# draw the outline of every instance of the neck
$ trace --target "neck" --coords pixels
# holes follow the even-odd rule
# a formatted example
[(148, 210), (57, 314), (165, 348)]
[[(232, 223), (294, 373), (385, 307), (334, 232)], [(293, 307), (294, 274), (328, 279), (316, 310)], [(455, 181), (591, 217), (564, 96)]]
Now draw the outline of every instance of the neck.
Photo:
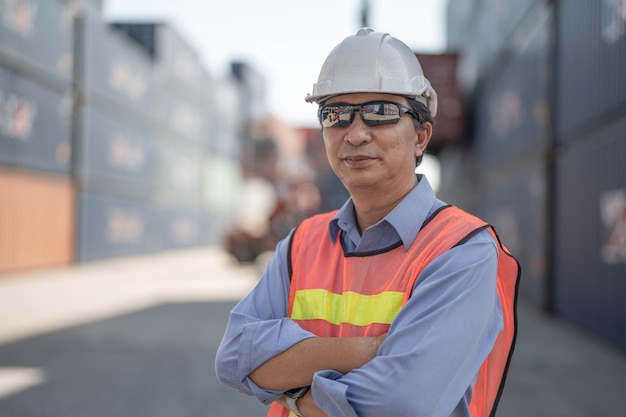
[(415, 175), (402, 187), (397, 188), (395, 192), (389, 194), (389, 189), (382, 190), (378, 189), (356, 190), (351, 192), (352, 200), (355, 208), (358, 225), (361, 233), (371, 226), (377, 223), (393, 210), (416, 185), (418, 181)]

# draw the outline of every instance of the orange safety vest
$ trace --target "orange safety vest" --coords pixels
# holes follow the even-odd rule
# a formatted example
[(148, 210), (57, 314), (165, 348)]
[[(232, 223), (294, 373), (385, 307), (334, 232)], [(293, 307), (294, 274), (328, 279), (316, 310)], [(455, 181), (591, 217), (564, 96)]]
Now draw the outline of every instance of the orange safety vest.
[[(503, 312), (504, 328), (497, 338), (492, 350), (480, 368), (469, 407), (472, 417), (494, 417), (504, 384), (515, 342), (517, 329), (516, 304), (520, 273), (519, 264), (502, 243), (493, 228), (481, 220), (456, 207), (447, 205), (428, 218), (407, 252), (401, 242), (390, 247), (366, 253), (344, 254), (339, 233), (334, 243), (328, 237), (328, 224), (336, 212), (318, 215), (304, 221), (295, 231), (290, 242), (288, 270), (291, 277), (289, 301), (289, 316), (303, 328), (321, 337), (377, 336), (386, 332), (395, 317), (410, 297), (415, 284), (424, 268), (437, 257), (455, 246), (459, 246), (484, 229), (488, 229), (499, 247), (497, 289)], [(273, 402), (267, 417), (296, 417), (291, 411)]]

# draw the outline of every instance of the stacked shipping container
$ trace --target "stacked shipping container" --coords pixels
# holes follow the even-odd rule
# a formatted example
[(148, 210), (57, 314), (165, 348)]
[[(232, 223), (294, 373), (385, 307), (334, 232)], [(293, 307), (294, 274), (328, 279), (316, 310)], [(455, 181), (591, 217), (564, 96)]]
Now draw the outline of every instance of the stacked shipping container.
[(615, 1), (590, 2), (582, 0), (560, 1), (556, 10), (556, 47), (558, 52), (556, 61), (555, 134), (555, 214), (554, 281), (553, 304), (556, 312), (621, 345), (626, 347), (626, 15), (623, 2)]
[(71, 17), (63, 3), (49, 0), (35, 0), (20, 2), (2, 0), (0, 6), (0, 119), (0, 272), (49, 265), (68, 265), (73, 259), (73, 212), (74, 190), (71, 178), (71, 145), (70, 134), (72, 55)]
[[(537, 304), (542, 304), (546, 296), (545, 287), (546, 263), (546, 213), (547, 209), (546, 158), (549, 151), (549, 60), (552, 11), (544, 2), (538, 1), (474, 1), (464, 19), (453, 26), (449, 25), (449, 30), (464, 30), (465, 37), (451, 35), (450, 39), (457, 43), (449, 46), (460, 51), (459, 73), (468, 97), (470, 135), (469, 142), (473, 144), (471, 158), (466, 158), (472, 166), (466, 168), (476, 179), (467, 185), (474, 189), (461, 203), (494, 225), (505, 242), (521, 263), (523, 275), (520, 292)], [(456, 190), (455, 179), (447, 176), (444, 157), (444, 188)], [(449, 19), (462, 19), (455, 12), (456, 2), (452, 1), (449, 7)]]
[(451, 1), (448, 10), (450, 48), (461, 52), (460, 77), (474, 112), (470, 119), (470, 140), (474, 145), (471, 151), (479, 190), (465, 203), (495, 225), (522, 265), (521, 295), (536, 304), (570, 319), (621, 345), (626, 346), (626, 195), (626, 25), (620, 1), (571, 1), (515, 0), (507, 1), (477, 0), (470, 3)]
[[(239, 120), (232, 120), (238, 105), (238, 89), (228, 84), (219, 85), (208, 75), (195, 51), (166, 24), (107, 24), (101, 17), (101, 1), (27, 0), (19, 2), (0, 0), (0, 259), (0, 271), (62, 265), (94, 259), (166, 250), (218, 242), (220, 232), (213, 227), (233, 216), (234, 201), (225, 199), (213, 187), (233, 182), (239, 171)], [(216, 93), (225, 98), (216, 104)]]
[(524, 277), (520, 290), (530, 299), (539, 304), (545, 299), (546, 227), (546, 177), (545, 160), (549, 148), (548, 133), (548, 66), (550, 10), (541, 2), (537, 2), (517, 24), (517, 28), (503, 45), (499, 67), (491, 67), (476, 90), (475, 141), (480, 168), (482, 191), (479, 195), (478, 212), (497, 228), (523, 265)]
[(79, 189), (77, 260), (84, 261), (106, 257), (148, 252), (163, 247), (157, 229), (156, 215), (150, 201), (154, 185), (155, 153), (151, 120), (151, 108), (156, 96), (151, 58), (120, 32), (103, 21), (99, 9), (85, 5), (76, 17), (76, 75), (78, 99), (75, 105), (77, 125), (76, 156), (76, 176)]

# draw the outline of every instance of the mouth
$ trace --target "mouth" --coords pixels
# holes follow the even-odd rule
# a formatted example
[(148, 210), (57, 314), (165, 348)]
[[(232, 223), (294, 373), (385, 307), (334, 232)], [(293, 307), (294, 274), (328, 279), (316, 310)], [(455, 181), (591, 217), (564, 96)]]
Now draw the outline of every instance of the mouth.
[(346, 160), (354, 160), (356, 161), (370, 159), (377, 159), (375, 156), (367, 154), (353, 154), (350, 153), (346, 154), (340, 155), (340, 158)]
[(377, 158), (371, 156), (365, 155), (349, 155), (341, 158), (347, 165), (355, 167), (360, 167), (368, 164), (373, 161), (377, 159)]

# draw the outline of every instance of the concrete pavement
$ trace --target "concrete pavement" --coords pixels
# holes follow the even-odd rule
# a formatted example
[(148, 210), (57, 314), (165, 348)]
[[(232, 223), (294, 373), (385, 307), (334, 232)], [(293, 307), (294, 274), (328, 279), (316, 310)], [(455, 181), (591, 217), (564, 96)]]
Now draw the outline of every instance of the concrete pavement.
[(264, 416), (267, 408), (253, 398), (244, 396), (218, 382), (214, 373), (214, 357), (231, 308), (258, 280), (258, 267), (252, 266), (241, 267), (218, 249), (209, 248), (96, 262), (76, 267), (5, 275), (0, 277), (0, 417), (127, 417)]
[[(215, 381), (213, 359), (231, 307), (255, 284), (263, 264), (240, 266), (216, 247), (95, 262), (75, 267), (0, 275), (0, 417), (96, 417), (263, 416), (267, 409), (253, 399), (239, 394)], [(544, 316), (522, 301), (519, 307), (519, 333), (517, 346), (498, 417), (612, 417), (624, 415), (622, 403), (626, 392), (626, 353), (562, 320)]]
[(505, 389), (498, 413), (498, 417), (613, 417), (626, 415), (624, 404), (626, 397), (626, 353), (612, 345), (561, 319), (544, 315), (522, 301), (518, 307), (519, 325), (517, 343)]
[(233, 262), (230, 257), (218, 248), (204, 248), (92, 262), (72, 267), (0, 275), (0, 343), (31, 335), (151, 306), (167, 301), (199, 301), (236, 300), (251, 288), (258, 278), (258, 270), (253, 266), (242, 267)]

